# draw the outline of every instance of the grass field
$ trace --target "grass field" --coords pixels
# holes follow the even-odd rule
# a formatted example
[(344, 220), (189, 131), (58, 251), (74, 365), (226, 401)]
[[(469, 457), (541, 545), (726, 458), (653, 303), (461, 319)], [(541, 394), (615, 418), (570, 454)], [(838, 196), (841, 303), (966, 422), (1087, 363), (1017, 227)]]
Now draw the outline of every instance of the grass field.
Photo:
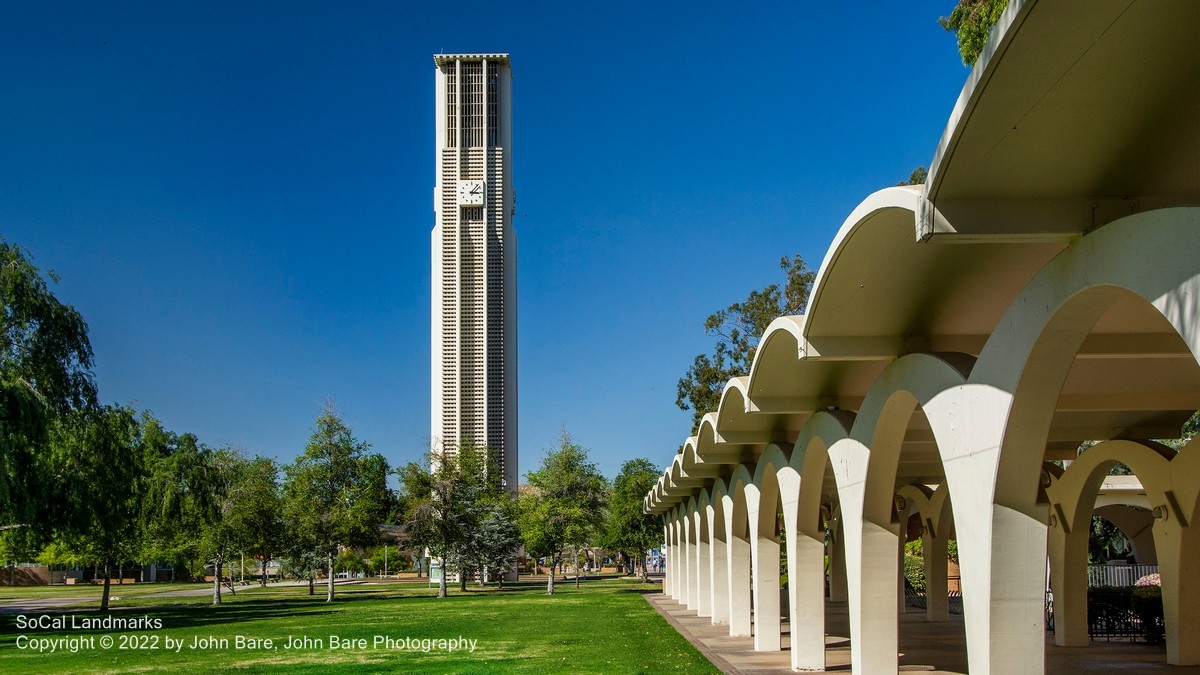
[[(63, 628), (20, 627), (18, 615), (0, 615), (0, 672), (161, 672), (235, 670), (251, 672), (285, 669), (301, 672), (532, 673), (718, 672), (640, 596), (661, 587), (628, 580), (586, 581), (578, 591), (572, 584), (556, 584), (555, 596), (544, 595), (544, 583), (513, 584), (503, 590), (473, 589), (439, 601), (433, 589), (407, 584), (390, 583), (339, 585), (337, 602), (326, 604), (321, 590), (309, 597), (306, 586), (250, 588), (212, 608), (208, 597), (152, 597), (113, 590), (121, 599), (103, 616), (93, 609), (57, 609), (26, 614), (26, 620), (43, 616), (62, 620)], [(77, 627), (104, 617), (161, 622), (161, 628), (131, 630)], [(40, 639), (48, 651), (35, 651), (32, 639)], [(36, 594), (20, 593), (22, 601)]]

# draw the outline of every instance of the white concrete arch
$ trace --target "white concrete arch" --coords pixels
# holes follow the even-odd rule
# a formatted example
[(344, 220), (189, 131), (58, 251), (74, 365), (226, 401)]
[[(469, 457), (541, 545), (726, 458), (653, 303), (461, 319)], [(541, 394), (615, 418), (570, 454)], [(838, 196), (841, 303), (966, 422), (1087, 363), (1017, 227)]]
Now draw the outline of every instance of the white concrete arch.
[(1155, 307), (1178, 334), (1195, 359), (1200, 360), (1200, 273), (1195, 264), (1194, 250), (1200, 250), (1200, 207), (1175, 207), (1130, 215), (1092, 232), (1054, 258), (1027, 286), (1006, 312), (985, 345), (970, 381), (992, 386), (1015, 396), (1005, 434), (996, 487), (997, 502), (1016, 508), (1035, 504), (1040, 455), (1058, 392), (1075, 355), (1097, 319), (1116, 301), (1130, 291)]
[(1176, 665), (1200, 663), (1200, 652), (1188, 638), (1179, 611), (1180, 600), (1196, 596), (1193, 553), (1185, 553), (1184, 549), (1194, 550), (1196, 535), (1190, 527), (1194, 517), (1195, 495), (1200, 488), (1199, 461), (1160, 444), (1115, 440), (1098, 444), (1085, 451), (1047, 490), (1051, 505), (1051, 525), (1049, 532), (1052, 580), (1056, 602), (1056, 643), (1069, 646), (1086, 646), (1087, 640), (1086, 591), (1087, 545), (1096, 493), (1112, 466), (1119, 462), (1129, 467), (1140, 480), (1150, 502), (1158, 510), (1153, 529), (1156, 550), (1161, 544), (1166, 555), (1160, 560), (1168, 661)]
[[(848, 436), (855, 416), (849, 411), (821, 411), (809, 418), (787, 458), (789, 463), (776, 469), (786, 533), (789, 586), (788, 590), (791, 633), (791, 667), (797, 670), (823, 670), (825, 666), (825, 533), (821, 515), (823, 486), (828, 462), (828, 446)], [(841, 555), (830, 550), (831, 558), (840, 562)]]
[(767, 327), (760, 340), (747, 378), (741, 386), (746, 402), (747, 411), (773, 411), (781, 407), (775, 401), (784, 401), (794, 396), (794, 383), (780, 365), (791, 365), (805, 357), (804, 341), (802, 333), (805, 320), (805, 316), (782, 316), (773, 320)]
[[(961, 497), (954, 500), (955, 521), (974, 523), (959, 535), (971, 668), (999, 670), (1015, 653), (1027, 656), (1022, 669), (1037, 672), (1044, 668), (1041, 631), (1030, 627), (1044, 625), (1042, 579), (1046, 559), (1048, 508), (1039, 498), (1039, 472), (1058, 396), (1077, 353), (1095, 323), (1115, 302), (1133, 293), (1152, 305), (1174, 329), (1194, 358), (1200, 351), (1200, 275), (1191, 252), (1200, 249), (1200, 207), (1180, 207), (1135, 214), (1113, 222), (1089, 234), (1054, 258), (1025, 288), (1008, 309), (986, 343), (962, 395), (978, 419), (971, 425), (979, 452), (970, 462), (975, 487), (969, 507)], [(984, 508), (977, 498), (991, 490), (993, 503)], [(958, 484), (947, 461), (947, 476), (952, 487)], [(972, 620), (989, 623), (986, 631)]]
[[(921, 522), (922, 555), (926, 585), (926, 619), (933, 622), (949, 621), (948, 576), (947, 546), (952, 532), (952, 519), (949, 486), (944, 482), (933, 490), (923, 485), (905, 485), (896, 492), (906, 500), (906, 513), (917, 513)], [(901, 523), (905, 522), (906, 518), (901, 517)]]
[[(921, 212), (923, 201), (922, 188), (904, 186), (885, 188), (871, 194), (858, 205), (843, 222), (832, 242), (817, 272), (804, 314), (806, 318), (804, 336), (806, 341), (812, 342), (811, 333), (816, 329), (822, 334), (820, 323), (829, 320), (836, 320), (841, 308), (845, 306), (843, 296), (861, 285), (856, 281), (842, 280), (840, 276), (855, 273), (850, 265), (838, 265), (841, 258), (861, 255), (872, 258), (880, 258), (873, 248), (879, 245), (878, 237), (871, 236), (873, 228), (902, 226), (907, 228), (908, 242), (916, 241), (917, 214)], [(824, 301), (827, 295), (831, 296), (829, 303)]]
[(708, 507), (707, 520), (709, 528), (710, 548), (710, 588), (712, 612), (711, 621), (713, 625), (728, 625), (730, 611), (729, 600), (729, 554), (724, 505), (724, 499), (728, 492), (725, 482), (722, 478), (716, 478), (706, 493)]
[[(973, 356), (962, 354), (917, 354), (902, 356), (887, 367), (873, 384), (856, 418), (852, 436), (871, 449), (866, 479), (869, 498), (864, 505), (864, 515), (877, 524), (884, 525), (894, 522), (896, 515), (893, 508), (892, 491), (905, 430), (916, 407), (924, 407), (935, 398), (963, 384), (975, 362)], [(948, 429), (942, 429), (941, 438), (948, 439)]]
[(677, 601), (681, 598), (680, 573), (679, 567), (680, 557), (680, 525), (678, 508), (674, 507), (664, 512), (664, 520), (667, 532), (667, 550), (664, 588), (671, 598)]
[[(870, 672), (898, 669), (897, 617), (901, 609), (900, 558), (902, 551), (901, 522), (895, 508), (895, 485), (902, 444), (914, 410), (961, 385), (974, 360), (966, 355), (909, 354), (888, 365), (872, 385), (856, 418), (849, 438), (830, 447), (844, 522), (853, 652), (855, 644), (861, 645), (854, 661)], [(939, 443), (953, 442), (953, 423), (931, 414), (930, 424)]]
[(678, 558), (681, 581), (681, 593), (680, 602), (690, 610), (695, 610), (696, 600), (697, 575), (695, 568), (695, 533), (696, 529), (695, 520), (696, 513), (694, 496), (680, 504), (681, 540), (680, 554)]
[(789, 465), (791, 447), (772, 444), (765, 448), (756, 463), (752, 483), (746, 488), (753, 574), (753, 595), (755, 620), (754, 633), (756, 651), (779, 651), (781, 647), (780, 582), (779, 574), (780, 542), (777, 521), (781, 507), (778, 471)]
[(731, 637), (752, 635), (751, 616), (751, 569), (751, 547), (746, 492), (747, 487), (753, 484), (753, 477), (745, 464), (738, 464), (726, 481), (727, 493), (722, 497), (726, 531), (728, 539), (727, 555), (729, 610), (729, 633)]
[(689, 499), (687, 505), (690, 519), (688, 533), (692, 543), (689, 549), (687, 562), (690, 582), (688, 608), (696, 610), (699, 617), (711, 615), (709, 579), (710, 575), (707, 568), (708, 558), (707, 525), (704, 521), (706, 510), (701, 498), (702, 492)]

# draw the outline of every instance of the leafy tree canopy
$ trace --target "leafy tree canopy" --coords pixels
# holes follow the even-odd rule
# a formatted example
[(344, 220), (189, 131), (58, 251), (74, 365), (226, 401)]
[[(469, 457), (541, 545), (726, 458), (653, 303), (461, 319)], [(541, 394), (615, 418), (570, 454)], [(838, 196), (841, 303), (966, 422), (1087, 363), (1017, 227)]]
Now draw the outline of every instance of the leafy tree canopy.
[(558, 448), (548, 450), (539, 469), (526, 475), (532, 490), (521, 498), (520, 528), (528, 552), (537, 557), (548, 557), (551, 568), (547, 588), (548, 594), (553, 594), (554, 569), (560, 561), (566, 548), (587, 545), (591, 537), (597, 537), (605, 516), (604, 510), (608, 491), (607, 481), (588, 457), (587, 450), (574, 441), (564, 429)]
[(97, 394), (92, 372), (93, 354), (84, 320), (73, 307), (61, 303), (49, 289), (46, 278), (56, 282), (58, 277), (51, 272), (43, 276), (25, 249), (0, 239), (0, 300), (4, 304), (0, 316), (0, 521), (30, 526), (42, 531), (46, 514), (39, 512), (49, 498), (46, 480), (50, 473), (38, 464), (38, 458), (45, 453), (51, 421), (54, 417), (96, 406)]
[(993, 26), (998, 22), (1008, 4), (1008, 0), (961, 0), (947, 17), (939, 18), (938, 22), (945, 30), (956, 32), (960, 54), (965, 65), (972, 67), (986, 44)]
[(643, 499), (654, 487), (661, 473), (650, 460), (642, 458), (625, 461), (614, 481), (609, 507), (605, 547), (622, 552), (635, 562), (638, 572), (645, 578), (644, 564), (647, 550), (662, 538), (662, 521), (660, 517), (643, 513)]
[(366, 547), (379, 541), (379, 527), (387, 516), (391, 501), (386, 482), (388, 470), (386, 462), (381, 456), (368, 453), (370, 445), (354, 438), (351, 430), (335, 411), (332, 402), (327, 402), (324, 410), (317, 418), (313, 433), (303, 453), (285, 470), (284, 509), (295, 545), (301, 549), (316, 550), (325, 554), (329, 571), (327, 602), (334, 599), (333, 566), (340, 547)]
[(772, 284), (760, 290), (752, 291), (747, 298), (709, 316), (705, 323), (705, 333), (716, 338), (713, 353), (697, 355), (685, 375), (678, 381), (676, 404), (681, 410), (693, 410), (693, 427), (697, 426), (705, 413), (717, 410), (722, 390), (729, 379), (749, 373), (760, 338), (772, 320), (780, 316), (800, 314), (804, 309), (815, 276), (799, 254), (781, 258), (779, 264), (786, 277), (783, 285)]

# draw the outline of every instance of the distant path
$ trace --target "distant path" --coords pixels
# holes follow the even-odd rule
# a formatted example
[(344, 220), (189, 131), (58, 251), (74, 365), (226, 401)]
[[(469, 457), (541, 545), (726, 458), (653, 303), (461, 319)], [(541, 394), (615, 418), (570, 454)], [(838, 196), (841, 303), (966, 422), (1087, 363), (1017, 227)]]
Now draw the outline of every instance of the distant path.
[[(86, 596), (54, 597), (25, 598), (0, 605), (0, 614), (26, 614), (41, 613), (71, 607), (77, 607), (100, 602), (102, 595)], [(179, 589), (138, 595), (133, 597), (142, 598), (190, 597), (212, 595), (212, 586), (205, 585), (197, 588)], [(308, 581), (288, 581), (273, 583), (268, 587), (282, 587), (307, 585)], [(122, 585), (113, 585), (110, 591), (111, 596), (120, 597), (118, 590)], [(243, 591), (261, 587), (257, 583), (242, 588)], [(86, 607), (86, 609), (95, 609), (95, 607)]]

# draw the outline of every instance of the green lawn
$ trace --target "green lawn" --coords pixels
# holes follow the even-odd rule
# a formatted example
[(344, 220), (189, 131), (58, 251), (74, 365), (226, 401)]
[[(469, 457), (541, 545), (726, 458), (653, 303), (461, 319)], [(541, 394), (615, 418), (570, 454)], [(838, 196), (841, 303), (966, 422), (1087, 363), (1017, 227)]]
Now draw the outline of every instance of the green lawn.
[[(104, 616), (91, 609), (57, 609), (26, 616), (66, 617), (66, 629), (19, 629), (17, 615), (0, 615), (0, 672), (124, 672), (242, 670), (251, 672), (284, 668), (301, 672), (534, 673), (718, 672), (640, 596), (661, 587), (628, 580), (586, 581), (577, 592), (572, 584), (556, 584), (556, 596), (545, 596), (543, 583), (522, 584), (502, 591), (474, 589), (439, 600), (432, 589), (406, 584), (385, 583), (338, 586), (339, 601), (327, 605), (320, 587), (316, 596), (307, 596), (307, 587), (248, 588), (218, 607), (208, 606), (209, 598), (149, 598), (127, 593)], [(146, 618), (161, 621), (162, 629), (135, 630), (71, 628), (72, 615), (76, 624), (96, 618)], [(82, 638), (76, 653), (61, 651), (70, 643), (58, 642), (54, 653), (19, 648), (18, 637), (47, 639)], [(258, 648), (238, 647), (238, 637), (259, 641)], [(284, 648), (289, 639), (301, 642), (309, 641), (297, 650)], [(463, 641), (455, 651), (447, 649), (459, 638)], [(102, 642), (106, 636), (115, 642), (107, 649)]]

